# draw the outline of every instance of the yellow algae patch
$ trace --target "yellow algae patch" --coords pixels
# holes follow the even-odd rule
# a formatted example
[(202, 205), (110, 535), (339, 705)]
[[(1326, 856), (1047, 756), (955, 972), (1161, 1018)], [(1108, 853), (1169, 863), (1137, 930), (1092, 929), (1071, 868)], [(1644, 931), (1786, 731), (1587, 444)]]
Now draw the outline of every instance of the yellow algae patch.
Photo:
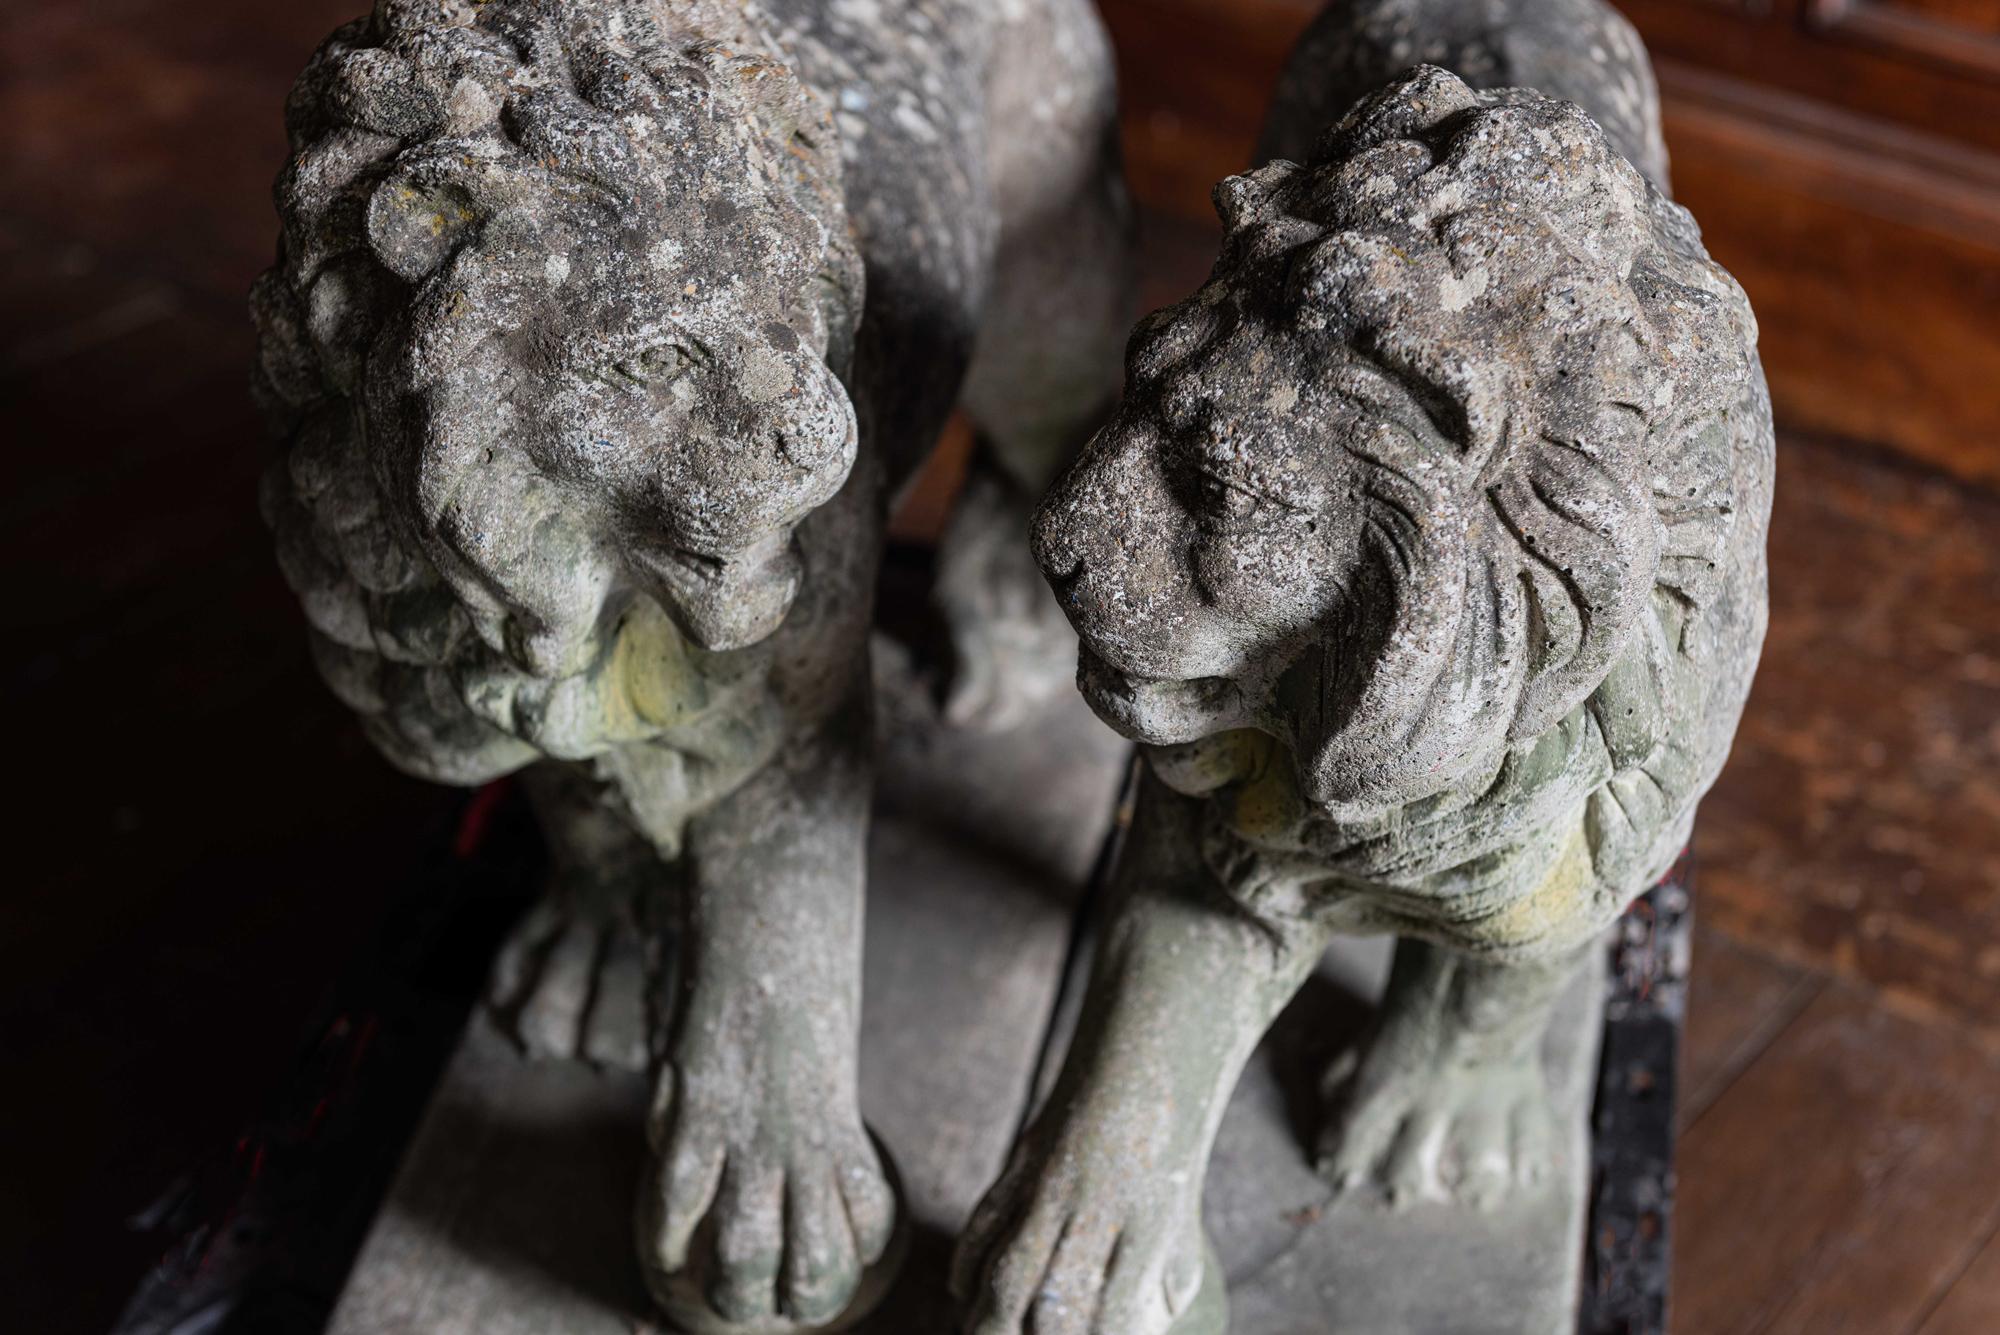
[(1273, 840), (1292, 833), (1306, 814), (1285, 746), (1270, 735), (1251, 729), (1236, 729), (1188, 744), (1151, 751), (1152, 765), (1163, 782), (1189, 796), (1220, 795), (1228, 826), (1247, 839)]
[(1276, 740), (1262, 734), (1255, 734), (1262, 742), (1251, 777), (1233, 793), (1230, 824), (1240, 835), (1252, 841), (1276, 839), (1293, 831), (1305, 816), (1305, 807), (1283, 749)]
[(606, 691), (603, 696), (607, 734), (617, 736), (656, 732), (683, 724), (706, 708), (708, 701), (707, 682), (689, 654), (687, 643), (657, 605), (648, 600), (636, 603), (621, 622), (608, 666)]
[(1574, 933), (1578, 925), (1588, 923), (1596, 882), (1583, 825), (1578, 820), (1557, 857), (1535, 888), (1507, 903), (1490, 916), (1463, 924), (1460, 930), (1481, 945), (1500, 948), (1526, 946), (1545, 939)]

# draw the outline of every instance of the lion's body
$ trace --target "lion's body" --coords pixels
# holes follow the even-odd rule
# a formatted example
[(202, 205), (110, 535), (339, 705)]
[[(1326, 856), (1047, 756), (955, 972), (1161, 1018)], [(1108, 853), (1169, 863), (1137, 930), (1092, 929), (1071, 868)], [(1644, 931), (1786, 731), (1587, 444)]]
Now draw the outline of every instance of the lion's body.
[[(1774, 463), (1769, 398), (1752, 346), (1739, 398), (1719, 414), (1718, 438), (1677, 441), (1671, 455), (1646, 461), (1661, 530), (1673, 534), (1660, 582), (1606, 679), (1546, 733), (1517, 741), (1491, 764), (1490, 779), (1355, 820), (1298, 806), (1290, 828), (1246, 827), (1226, 807), (1211, 808), (1210, 859), (1248, 902), (1322, 913), (1337, 930), (1409, 933), (1480, 955), (1518, 955), (1566, 949), (1621, 914), (1634, 891), (1661, 878), (1687, 845), (1697, 802), (1723, 767), (1748, 692), (1767, 619), (1764, 554)], [(1653, 187), (1669, 191), (1655, 80), (1642, 43), (1624, 16), (1595, 0), (1439, 4), (1422, 0), (1358, 0), (1326, 8), (1293, 50), (1264, 126), (1261, 157), (1304, 159), (1343, 111), (1415, 62), (1443, 66), (1474, 89), (1528, 88), (1577, 103)]]
[(1259, 148), (1259, 160), (1308, 158), (1316, 140), (1353, 105), (1414, 64), (1443, 67), (1475, 89), (1526, 88), (1575, 102), (1589, 112), (1615, 147), (1660, 189), (1667, 190), (1667, 156), (1661, 130), (1656, 82), (1642, 42), (1627, 18), (1598, 0), (1337, 0), (1325, 7), (1295, 45), (1271, 102)]
[[(844, 157), (849, 212), (868, 272), (868, 301), (855, 377), (856, 398), (873, 421), (892, 488), (915, 467), (962, 396), (983, 432), (1009, 442), (1042, 419), (1072, 419), (1101, 409), (1106, 358), (1115, 360), (1124, 335), (1123, 204), (1107, 141), (1116, 113), (1108, 44), (1088, 0), (866, 0), (766, 0), (804, 78), (833, 110)], [(1019, 468), (1047, 470), (1055, 461), (1020, 461)], [(1012, 336), (1024, 326), (1036, 330), (1032, 341)], [(1053, 405), (1013, 401), (1025, 395)]]
[[(1134, 332), (1124, 405), (1045, 498), (1033, 534), (1038, 560), (1083, 641), (1079, 682), (1094, 708), (1148, 754), (1092, 979), (1060, 1079), (962, 1240), (957, 1275), (978, 1335), (1040, 1330), (1056, 1293), (1100, 1335), (1222, 1335), (1221, 1275), (1203, 1263), (1201, 1187), (1217, 1128), (1244, 1061), (1341, 931), (1396, 933), (1395, 961), (1368, 1038), (1327, 1072), (1317, 1166), (1336, 1188), (1484, 1208), (1541, 1189), (1576, 1125), (1559, 1121), (1541, 1063), (1548, 1020), (1605, 926), (1668, 865), (1725, 758), (1762, 641), (1773, 443), (1753, 317), (1740, 289), (1703, 251), (1693, 221), (1667, 198), (1650, 71), (1628, 26), (1598, 0), (1333, 0), (1293, 55), (1265, 141), (1278, 158), (1216, 188), (1226, 239), (1207, 284)], [(1110, 1257), (1074, 1240), (1116, 1237)]]
[[(277, 263), (254, 289), (263, 400), (287, 446), (261, 496), (323, 674), (391, 761), (426, 778), (471, 785), (522, 770), (552, 847), (552, 898), (521, 927), (495, 975), (495, 1013), (531, 1051), (655, 1069), (660, 1089), (639, 1235), (648, 1280), (682, 1329), (815, 1329), (846, 1307), (889, 1244), (896, 1202), (859, 1118), (855, 1082), (863, 858), (871, 780), (868, 645), (887, 507), (961, 403), (986, 445), (941, 554), (940, 598), (959, 652), (953, 716), (1004, 720), (1008, 704), (1066, 679), (1066, 636), (1018, 539), (1034, 494), (1116, 396), (1128, 266), (1108, 46), (1084, 0), (380, 0), (315, 54), (287, 107), (293, 153), (276, 188), (284, 230)], [(789, 1176), (804, 1194), (777, 1217), (739, 1195)], [(755, 1262), (781, 1253), (808, 1268), (778, 1280)]]

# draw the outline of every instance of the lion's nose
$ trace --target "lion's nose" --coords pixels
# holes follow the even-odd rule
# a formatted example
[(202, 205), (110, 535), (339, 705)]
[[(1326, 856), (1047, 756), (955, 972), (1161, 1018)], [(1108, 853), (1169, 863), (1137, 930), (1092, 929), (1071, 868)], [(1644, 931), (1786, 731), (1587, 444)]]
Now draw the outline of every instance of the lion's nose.
[(1085, 563), (1071, 526), (1053, 496), (1035, 511), (1030, 530), (1030, 546), (1032, 555), (1043, 575), (1061, 601), (1067, 606), (1069, 593), (1084, 575)]
[(779, 407), (785, 410), (773, 413), (768, 429), (777, 453), (794, 467), (808, 473), (837, 470), (844, 477), (855, 440), (854, 416), (843, 396), (803, 394)]
[(1042, 575), (1051, 585), (1061, 580), (1074, 580), (1082, 563), (1068, 542), (1052, 506), (1043, 503), (1034, 513), (1034, 520), (1028, 524), (1028, 552), (1034, 555), (1034, 563), (1042, 569)]

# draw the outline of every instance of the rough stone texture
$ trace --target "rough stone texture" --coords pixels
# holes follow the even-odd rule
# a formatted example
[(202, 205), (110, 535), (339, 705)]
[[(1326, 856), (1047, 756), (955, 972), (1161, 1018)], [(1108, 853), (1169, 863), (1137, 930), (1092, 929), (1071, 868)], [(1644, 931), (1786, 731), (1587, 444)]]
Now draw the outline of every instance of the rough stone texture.
[(532, 1064), (483, 1015), (476, 1015), (414, 1142), (389, 1200), (372, 1231), (328, 1329), (335, 1335), (446, 1335), (560, 1330), (582, 1335), (651, 1329), (645, 1287), (627, 1246), (627, 1217), (603, 1206), (627, 1193), (643, 1165), (644, 1078), (635, 1072), (595, 1072), (581, 1064)]
[[(885, 799), (873, 831), (860, 1088), (868, 1125), (893, 1149), (901, 1180), (911, 1259), (881, 1308), (860, 1328), (886, 1335), (933, 1335), (951, 1324), (942, 1278), (952, 1238), (1000, 1165), (1024, 1111), (1079, 893), (1105, 828), (1129, 749), (1070, 696), (1053, 702), (1021, 728), (993, 737), (938, 731), (922, 718), (900, 717), (886, 727)], [(650, 1313), (620, 1208), (642, 1166), (647, 1087), (638, 1074), (527, 1060), (483, 1018), (468, 1031), (353, 1273), (330, 1329), (334, 1335), (546, 1335), (622, 1335), (664, 1329)], [(1000, 788), (973, 789), (972, 775), (1003, 775), (1031, 810), (1034, 838), (967, 839)]]
[[(1430, 916), (1431, 931), (1492, 952), (1533, 948), (1554, 922), (1517, 902), (1564, 855), (1575, 807), (1588, 806), (1589, 873), (1608, 893), (1568, 886), (1604, 923), (1665, 870), (1727, 746), (1763, 633), (1762, 540), (1769, 503), (1771, 445), (1749, 309), (1683, 212), (1648, 187), (1575, 106), (1520, 92), (1478, 95), (1443, 71), (1423, 70), (1355, 111), (1304, 168), (1280, 161), (1217, 189), (1230, 233), (1212, 279), (1197, 295), (1150, 318), (1134, 340), (1128, 402), (1045, 504), (1037, 537), (1042, 561), (1085, 639), (1083, 685), (1100, 715), (1154, 747), (1154, 767), (1175, 789), (1201, 795), (1266, 774), (1266, 787), (1218, 804), (1206, 854), (1235, 894), (1278, 916), (1330, 912), (1380, 928)], [(1325, 879), (1413, 881), (1466, 867), (1446, 914), (1309, 889)], [(1473, 870), (1474, 859), (1510, 844), (1520, 848)]]
[[(1668, 868), (1727, 752), (1765, 629), (1764, 548), (1774, 450), (1752, 315), (1737, 286), (1702, 251), (1697, 230), (1579, 106), (1527, 90), (1478, 91), (1443, 69), (1418, 67), (1357, 104), (1298, 164), (1281, 160), (1217, 187), (1227, 239), (1208, 284), (1134, 334), (1125, 405), (1043, 503), (1036, 554), (1084, 643), (1080, 683), (1099, 715), (1147, 749), (1148, 772), (1117, 878), (1117, 902), (1063, 1077), (967, 1232), (955, 1277), (975, 1335), (1061, 1325), (1128, 1335), (1219, 1330), (1200, 1224), (1202, 1170), (1236, 1073), (1335, 932), (1393, 933), (1400, 937), (1383, 1008), (1364, 1047), (1335, 1063), (1324, 1084), (1318, 1167), (1347, 1196), (1505, 1212), (1542, 1187), (1563, 1134), (1540, 1049), (1552, 1012), (1600, 932)], [(1645, 112), (1643, 54), (1629, 45), (1578, 92), (1613, 117)], [(1375, 1317), (1332, 1314), (1330, 1329), (1376, 1330)], [(1493, 1312), (1467, 1311), (1461, 1329), (1498, 1329)]]
[[(841, 1314), (894, 1235), (894, 1195), (856, 1106), (862, 889), (870, 775), (867, 639), (885, 505), (961, 396), (982, 429), (989, 479), (952, 528), (939, 593), (958, 640), (957, 719), (1003, 724), (1066, 673), (1067, 637), (1024, 554), (1027, 498), (1103, 415), (1124, 322), (1124, 211), (1108, 132), (1114, 103), (1104, 39), (1083, 0), (834, 0), (382, 0), (315, 55), (287, 107), (293, 154), (276, 187), (284, 229), (277, 264), (255, 287), (260, 397), (287, 446), (261, 497), (325, 677), (395, 763), (430, 779), (471, 784), (525, 767), (555, 856), (552, 902), (528, 922), (496, 977), (496, 1011), (529, 1050), (656, 1070), (639, 1239), (655, 1296), (688, 1329), (773, 1332), (819, 1326)], [(1063, 329), (1037, 346), (1013, 335), (1061, 303)]]
[[(1226, 1113), (1209, 1171), (1204, 1216), (1230, 1283), (1230, 1329), (1238, 1335), (1320, 1335), (1328, 1309), (1382, 1332), (1546, 1335), (1575, 1294), (1575, 1267), (1585, 1175), (1582, 1139), (1596, 1028), (1592, 993), (1580, 986), (1567, 997), (1544, 1048), (1569, 1138), (1547, 1188), (1471, 1221), (1441, 1204), (1391, 1214), (1364, 1200), (1337, 1200), (1297, 1153), (1297, 1124), (1311, 1102), (1314, 1065), (1359, 1038), (1388, 971), (1386, 941), (1351, 939), (1338, 944), (1251, 1059)], [(1021, 1113), (1069, 924), (1067, 896), (1079, 882), (1028, 871), (992, 845), (970, 847), (935, 824), (952, 799), (910, 807), (892, 796), (876, 824), (863, 1071), (868, 1122), (897, 1147), (913, 1233), (912, 1258), (883, 1304), (859, 1329), (874, 1335), (935, 1335), (951, 1326), (942, 1273), (952, 1237), (999, 1165)], [(528, 1063), (483, 1019), (469, 1030), (347, 1286), (330, 1335), (659, 1332), (616, 1219), (593, 1205), (638, 1169), (637, 1141), (621, 1132), (642, 1120), (646, 1091), (636, 1075)], [(1053, 766), (1043, 773), (1070, 818), (1045, 824), (1087, 846), (1086, 811), (1101, 830), (1111, 763)], [(1507, 1295), (1506, 1318), (1476, 1326), (1458, 1298), (1469, 1284)], [(1412, 1295), (1402, 1277), (1431, 1277), (1449, 1266), (1462, 1279)], [(933, 739), (909, 736), (891, 745), (929, 751)]]
[(1297, 1151), (1300, 1123), (1313, 1106), (1313, 1061), (1366, 1038), (1364, 999), (1378, 998), (1389, 961), (1386, 941), (1351, 940), (1321, 965), (1246, 1068), (1221, 1127), (1207, 1178), (1203, 1216), (1228, 1276), (1230, 1335), (1323, 1335), (1328, 1329), (1379, 1335), (1548, 1335), (1569, 1330), (1575, 1318), (1591, 1177), (1589, 1116), (1595, 1083), (1603, 990), (1601, 967), (1579, 970), (1559, 1000), (1541, 1050), (1558, 1128), (1543, 1181), (1477, 1214), (1437, 1200), (1394, 1211), (1361, 1195), (1336, 1193)]

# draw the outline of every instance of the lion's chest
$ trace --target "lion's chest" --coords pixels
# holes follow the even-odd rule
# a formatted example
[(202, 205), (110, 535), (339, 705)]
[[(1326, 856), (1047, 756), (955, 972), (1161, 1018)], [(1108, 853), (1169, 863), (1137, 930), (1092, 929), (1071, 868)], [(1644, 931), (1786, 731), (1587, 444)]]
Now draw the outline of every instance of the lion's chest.
[[(1245, 730), (1149, 754), (1156, 773), (1171, 787), (1204, 800), (1203, 856), (1213, 874), (1234, 898), (1262, 917), (1319, 919), (1341, 930), (1406, 932), (1446, 939), (1468, 950), (1505, 952), (1532, 948), (1540, 940), (1562, 934), (1592, 912), (1598, 889), (1581, 820), (1582, 808), (1544, 775), (1540, 782), (1555, 798), (1513, 826), (1497, 814), (1515, 808), (1523, 789), (1498, 780), (1482, 799), (1442, 812), (1400, 809), (1361, 821), (1335, 820), (1304, 797), (1282, 742)], [(1587, 765), (1574, 777), (1587, 792), (1592, 775)], [(1559, 778), (1572, 767), (1564, 762), (1554, 767)]]

